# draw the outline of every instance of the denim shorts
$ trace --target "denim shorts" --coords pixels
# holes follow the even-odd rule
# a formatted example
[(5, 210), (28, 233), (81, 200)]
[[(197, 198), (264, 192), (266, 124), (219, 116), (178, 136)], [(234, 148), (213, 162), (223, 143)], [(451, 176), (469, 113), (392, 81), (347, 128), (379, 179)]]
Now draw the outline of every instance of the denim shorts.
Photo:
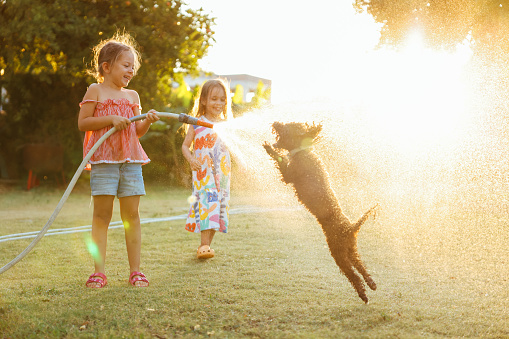
[(145, 191), (141, 164), (133, 163), (121, 163), (119, 164), (92, 164), (90, 177), (91, 193), (92, 196), (103, 195), (112, 195), (121, 198), (125, 197), (145, 195)]

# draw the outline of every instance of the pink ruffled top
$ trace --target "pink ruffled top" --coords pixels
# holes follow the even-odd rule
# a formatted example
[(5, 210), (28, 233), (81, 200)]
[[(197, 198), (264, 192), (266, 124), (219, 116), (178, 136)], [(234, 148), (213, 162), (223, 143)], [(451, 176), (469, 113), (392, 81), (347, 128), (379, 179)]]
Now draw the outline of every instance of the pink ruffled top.
[[(145, 164), (151, 161), (150, 160), (139, 142), (136, 131), (136, 123), (131, 123), (127, 128), (114, 133), (102, 143), (92, 156), (87, 164), (86, 169), (91, 169), (90, 164), (111, 163), (138, 163)], [(94, 117), (101, 117), (111, 115), (118, 115), (127, 118), (132, 118), (134, 115), (134, 107), (141, 107), (137, 104), (132, 103), (127, 99), (124, 98), (120, 99), (108, 99), (104, 102), (100, 102), (92, 100), (81, 101), (80, 106), (90, 102), (98, 102), (94, 113)], [(95, 131), (87, 131), (85, 135), (83, 147), (83, 157), (85, 157), (98, 140), (114, 126), (109, 126)]]

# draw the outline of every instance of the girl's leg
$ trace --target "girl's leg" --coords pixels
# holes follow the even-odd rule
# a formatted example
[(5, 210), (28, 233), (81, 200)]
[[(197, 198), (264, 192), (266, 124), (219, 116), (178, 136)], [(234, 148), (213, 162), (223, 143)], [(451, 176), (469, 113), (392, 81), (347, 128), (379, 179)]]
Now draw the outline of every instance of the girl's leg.
[(210, 246), (211, 243), (215, 233), (215, 230), (211, 229), (207, 230), (201, 231), (201, 243), (197, 251), (197, 258), (200, 259), (206, 259), (214, 257), (214, 251)]
[(215, 234), (215, 230), (211, 229), (207, 230), (205, 230), (201, 232), (201, 243), (200, 247), (205, 245), (210, 246), (213, 238)]
[[(130, 268), (130, 272), (139, 272), (140, 268), (141, 254), (141, 229), (139, 211), (140, 196), (130, 196), (128, 197), (119, 198), (121, 216), (124, 226), (127, 252)], [(148, 283), (142, 281), (138, 281), (134, 283), (137, 286), (148, 286)]]
[[(114, 196), (106, 195), (93, 196), (94, 206), (92, 226), (92, 232), (91, 232), (93, 244), (95, 244), (97, 251), (95, 249), (91, 251), (95, 264), (95, 273), (105, 273), (105, 263), (107, 240), (107, 235), (108, 227), (110, 223), (112, 215)], [(87, 287), (100, 287), (98, 283), (88, 283)]]

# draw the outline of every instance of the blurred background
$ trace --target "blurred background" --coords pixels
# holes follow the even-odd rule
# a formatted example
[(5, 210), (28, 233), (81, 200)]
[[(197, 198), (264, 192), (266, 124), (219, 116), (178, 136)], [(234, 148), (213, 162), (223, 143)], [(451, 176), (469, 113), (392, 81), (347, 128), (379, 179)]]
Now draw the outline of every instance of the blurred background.
[[(93, 80), (86, 72), (92, 58), (92, 47), (120, 30), (133, 34), (140, 47), (144, 63), (129, 87), (139, 92), (144, 113), (152, 108), (167, 112), (188, 113), (201, 83), (207, 78), (221, 76), (230, 81), (235, 117), (253, 114), (267, 123), (282, 118), (309, 121), (333, 120), (341, 125), (329, 124), (329, 135), (342, 133), (343, 138), (339, 140), (343, 158), (352, 164), (346, 168), (332, 165), (335, 170), (369, 176), (374, 172), (401, 178), (402, 174), (419, 176), (411, 179), (426, 183), (445, 176), (453, 187), (476, 185), (481, 197), (492, 195), (499, 199), (507, 178), (507, 106), (509, 1), (469, 0), (340, 1), (324, 0), (305, 5), (289, 1), (232, 1), (86, 0), (4, 1), (0, 2), (0, 77), (1, 99), (0, 130), (0, 172), (2, 182), (31, 187), (44, 182), (60, 185), (70, 178), (82, 160), (82, 135), (77, 128), (78, 103)], [(187, 187), (190, 173), (179, 151), (183, 136), (180, 123), (168, 120), (154, 125), (141, 141), (152, 161), (144, 170), (146, 181)], [(254, 129), (249, 142), (260, 143), (267, 137), (265, 131)]]

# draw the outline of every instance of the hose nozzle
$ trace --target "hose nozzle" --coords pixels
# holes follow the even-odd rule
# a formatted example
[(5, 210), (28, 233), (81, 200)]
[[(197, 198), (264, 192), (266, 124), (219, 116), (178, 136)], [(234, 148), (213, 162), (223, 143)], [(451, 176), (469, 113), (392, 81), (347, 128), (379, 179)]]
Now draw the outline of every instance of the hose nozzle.
[[(181, 122), (189, 124), (199, 125), (204, 127), (213, 128), (213, 124), (203, 121), (189, 115), (182, 113), (178, 114), (174, 113), (162, 112), (154, 112), (160, 117), (162, 117), (178, 119)], [(129, 119), (132, 121), (135, 121), (143, 119), (146, 117), (147, 113), (144, 114), (138, 115), (137, 115)]]
[(205, 127), (213, 128), (213, 124), (208, 123), (204, 121), (200, 120), (195, 117), (193, 117), (183, 113), (180, 113), (179, 116), (178, 120), (181, 122), (189, 124), (198, 125)]

